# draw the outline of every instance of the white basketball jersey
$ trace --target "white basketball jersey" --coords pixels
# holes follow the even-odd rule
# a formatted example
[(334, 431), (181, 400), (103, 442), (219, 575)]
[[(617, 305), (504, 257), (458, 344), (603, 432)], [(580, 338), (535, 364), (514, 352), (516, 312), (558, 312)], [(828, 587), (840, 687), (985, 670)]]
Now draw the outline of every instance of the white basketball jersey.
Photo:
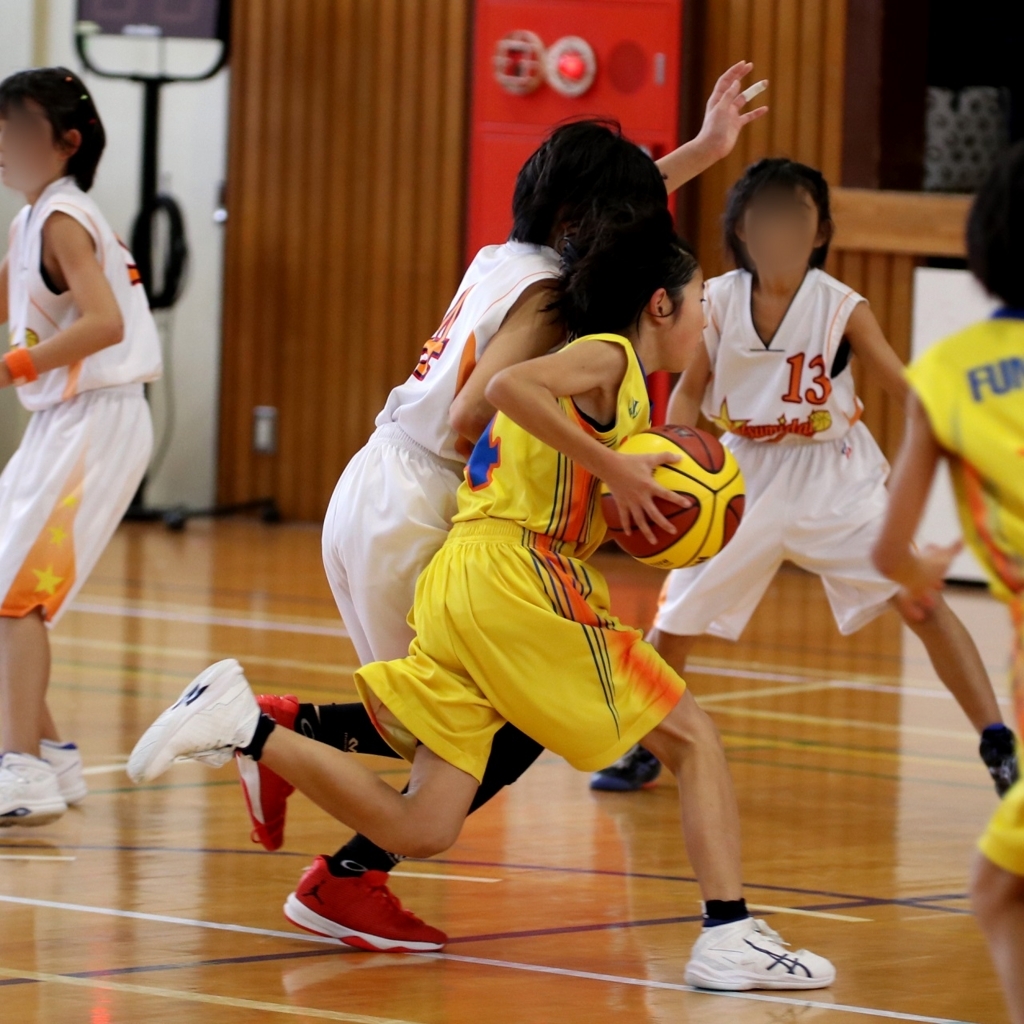
[(704, 414), (721, 428), (754, 441), (788, 444), (841, 439), (860, 418), (863, 410), (854, 388), (849, 343), (844, 343), (844, 334), (850, 315), (863, 297), (819, 269), (809, 269), (773, 338), (766, 345), (755, 330), (752, 314), (752, 274), (740, 269), (705, 282), (705, 343), (713, 370), (701, 404)]
[(512, 306), (526, 288), (537, 282), (558, 277), (560, 266), (558, 253), (546, 246), (511, 241), (504, 244), (485, 247), (474, 257), (438, 330), (424, 346), (418, 363), (406, 382), (393, 389), (383, 410), (377, 417), (376, 425), (398, 424), (413, 440), (442, 458), (465, 462), (473, 446), (454, 432), (449, 423), (449, 410), (456, 396)]
[(97, 259), (119, 305), (124, 324), (124, 339), (76, 363), (40, 374), (39, 379), (16, 388), (20, 400), (27, 409), (35, 411), (49, 408), (84, 392), (100, 388), (154, 380), (160, 376), (162, 364), (158, 334), (134, 260), (108, 224), (94, 201), (67, 176), (47, 186), (34, 205), (23, 207), (11, 225), (8, 254), (10, 347), (33, 347), (72, 325), (81, 314), (69, 291), (57, 294), (42, 274), (42, 228), (50, 215), (60, 211), (79, 222), (93, 239)]

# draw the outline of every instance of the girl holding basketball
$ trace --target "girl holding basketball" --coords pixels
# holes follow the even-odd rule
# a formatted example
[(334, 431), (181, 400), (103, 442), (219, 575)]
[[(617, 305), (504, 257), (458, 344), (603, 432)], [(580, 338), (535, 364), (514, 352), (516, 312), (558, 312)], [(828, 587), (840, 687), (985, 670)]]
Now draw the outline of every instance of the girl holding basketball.
[(697, 636), (706, 633), (736, 641), (784, 559), (821, 577), (838, 627), (844, 635), (852, 634), (893, 605), (924, 644), (934, 668), (981, 736), (980, 754), (1001, 794), (1018, 778), (1013, 733), (1003, 724), (999, 706), (978, 652), (966, 629), (938, 595), (926, 604), (912, 600), (873, 567), (870, 556), (885, 517), (889, 466), (861, 418), (863, 407), (855, 392), (850, 359), (854, 354), (901, 403), (908, 392), (902, 369), (864, 298), (822, 270), (832, 234), (828, 186), (820, 171), (785, 159), (765, 159), (750, 167), (730, 192), (724, 221), (726, 242), (739, 268), (705, 284), (707, 326), (702, 344), (671, 396), (669, 422), (694, 426), (701, 411), (726, 431), (722, 440), (739, 461), (747, 486), (745, 516), (730, 544), (713, 560), (669, 575), (651, 638), (656, 649), (681, 673)]
[(742, 895), (738, 809), (718, 732), (677, 675), (636, 630), (622, 625), (610, 612), (607, 583), (587, 561), (606, 530), (596, 495), (604, 479), (624, 516), (647, 532), (651, 523), (673, 529), (656, 504), (687, 502), (653, 480), (653, 468), (677, 456), (621, 454), (620, 443), (651, 426), (644, 369), (679, 371), (700, 343), (703, 321), (700, 272), (693, 254), (675, 235), (665, 206), (648, 211), (600, 208), (578, 225), (564, 251), (557, 308), (573, 340), (558, 352), (505, 368), (491, 379), (485, 396), (499, 410), (469, 456), (451, 532), (418, 581), (412, 620), (416, 635), (407, 658), (363, 666), (355, 675), (359, 692), (381, 733), (413, 766), (408, 792), (400, 795), (356, 759), (277, 724), (261, 711), (237, 661), (220, 662), (207, 670), (137, 743), (128, 772), (138, 782), (155, 778), (180, 756), (224, 764), (235, 751), (269, 767), (343, 822), (390, 850), (422, 857), (440, 852), (455, 842), (487, 767), (493, 736), (508, 722), (582, 770), (593, 769), (643, 739), (677, 775), (687, 851), (705, 902), (704, 928), (685, 970), (687, 983), (718, 989), (810, 989), (830, 985), (836, 971), (826, 959), (804, 950), (789, 952), (776, 932), (749, 917)]
[[(471, 263), (437, 331), (427, 342), (411, 375), (392, 391), (366, 446), (351, 459), (336, 487), (323, 527), (323, 557), (332, 591), (361, 663), (399, 658), (406, 654), (414, 634), (408, 620), (417, 578), (447, 536), (467, 455), (495, 412), (485, 393), (488, 382), (503, 368), (543, 354), (565, 341), (565, 326), (550, 308), (559, 268), (558, 248), (568, 229), (594, 203), (609, 204), (624, 196), (663, 209), (669, 192), (730, 151), (742, 126), (763, 115), (764, 107), (743, 113), (747, 97), (739, 90), (752, 65), (741, 61), (721, 77), (708, 103), (704, 127), (696, 139), (655, 163), (611, 124), (586, 120), (559, 126), (526, 162), (515, 183), (512, 237), (504, 244), (485, 247)], [(387, 874), (400, 858), (359, 834), (330, 856), (317, 857), (285, 904), (286, 917), (320, 933), (384, 950), (439, 949), (447, 936), (404, 910), (386, 887)], [(301, 705), (294, 697), (260, 697), (264, 710), (289, 727), (342, 749), (377, 754), (391, 753), (360, 704)], [(289, 786), (263, 765), (241, 758), (238, 763), (255, 838), (271, 851), (282, 845)], [(543, 748), (510, 725), (495, 737), (489, 769), (472, 805), (474, 810), (531, 766)]]
[(17, 73), (0, 83), (0, 170), (4, 184), (24, 194), (27, 204), (12, 223), (8, 253), (0, 265), (0, 322), (8, 321), (12, 347), (0, 363), (0, 387), (14, 386), (32, 416), (21, 444), (0, 477), (0, 825), (35, 825), (51, 821), (87, 794), (76, 744), (61, 742), (46, 701), (50, 669), (49, 634), (91, 572), (143, 479), (152, 446), (152, 428), (142, 383), (159, 377), (162, 358), (156, 329), (135, 263), (88, 194), (104, 147), (104, 129), (82, 80), (65, 68), (43, 68)]

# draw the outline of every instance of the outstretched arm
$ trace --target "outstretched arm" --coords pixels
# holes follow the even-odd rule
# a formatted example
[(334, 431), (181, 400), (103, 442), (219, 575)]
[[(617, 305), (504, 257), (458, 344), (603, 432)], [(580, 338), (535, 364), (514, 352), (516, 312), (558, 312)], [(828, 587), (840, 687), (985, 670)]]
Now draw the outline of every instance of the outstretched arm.
[(752, 71), (753, 63), (741, 60), (720, 76), (707, 103), (704, 120), (700, 131), (696, 137), (657, 161), (657, 165), (665, 180), (666, 188), (670, 194), (731, 152), (743, 127), (766, 114), (769, 107), (763, 106), (744, 112), (746, 104), (767, 87), (767, 80), (758, 83), (741, 93), (742, 79)]
[(935, 593), (942, 588), (949, 565), (962, 546), (959, 542), (945, 547), (929, 546), (919, 553), (913, 549), (913, 539), (921, 519), (942, 450), (934, 436), (925, 410), (915, 395), (908, 391), (905, 433), (889, 486), (889, 502), (883, 526), (872, 552), (872, 559), (878, 571), (902, 585), (921, 618), (935, 605)]
[[(80, 314), (72, 325), (31, 349), (32, 361), (38, 374), (77, 362), (94, 353), (121, 341), (124, 333), (124, 324), (118, 304), (97, 260), (91, 235), (73, 218), (58, 211), (48, 218), (43, 228), (44, 242), (55, 258)], [(0, 361), (0, 387), (10, 385), (12, 381), (6, 366)]]
[(687, 500), (656, 483), (652, 475), (656, 466), (679, 460), (677, 455), (626, 455), (610, 450), (567, 418), (556, 401), (561, 397), (577, 398), (602, 419), (614, 414), (615, 398), (627, 368), (626, 354), (618, 344), (596, 341), (568, 347), (559, 352), (510, 367), (497, 374), (487, 387), (487, 398), (495, 407), (544, 443), (559, 451), (608, 485), (617, 503), (627, 534), (633, 524), (653, 543), (655, 538), (647, 519), (674, 534), (676, 530), (655, 504), (656, 497), (683, 506)]
[(886, 392), (901, 402), (906, 400), (908, 388), (903, 372), (904, 366), (889, 344), (869, 305), (861, 301), (854, 310), (849, 319), (845, 333), (855, 355), (862, 360), (868, 372), (878, 378)]

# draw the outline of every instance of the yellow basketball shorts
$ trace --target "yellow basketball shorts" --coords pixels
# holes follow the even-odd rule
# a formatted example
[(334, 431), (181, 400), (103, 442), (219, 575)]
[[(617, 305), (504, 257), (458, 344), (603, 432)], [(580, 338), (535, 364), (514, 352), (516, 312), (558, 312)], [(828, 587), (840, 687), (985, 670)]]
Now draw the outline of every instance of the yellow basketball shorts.
[(380, 730), (397, 752), (412, 761), (416, 739), (442, 758), (481, 781), (495, 732), (507, 721), (582, 771), (598, 770), (617, 760), (665, 718), (684, 693), (685, 683), (643, 639), (642, 631), (624, 626), (610, 614), (607, 584), (599, 573), (571, 555), (571, 548), (506, 521), (487, 520), (456, 524), (445, 543), (418, 580), (411, 622), (417, 634), (407, 658), (365, 666), (354, 675), (364, 704), (374, 694), (412, 736)]
[(997, 866), (1016, 875), (1024, 876), (1024, 782), (1017, 782), (1005, 796), (988, 824), (978, 844), (978, 848), (987, 859)]

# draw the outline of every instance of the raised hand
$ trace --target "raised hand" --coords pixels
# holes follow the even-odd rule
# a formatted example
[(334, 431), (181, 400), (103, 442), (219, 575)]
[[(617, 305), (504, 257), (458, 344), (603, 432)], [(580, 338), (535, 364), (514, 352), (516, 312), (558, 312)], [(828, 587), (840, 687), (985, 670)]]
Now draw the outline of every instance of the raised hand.
[(707, 102), (704, 120), (696, 141), (702, 144), (713, 159), (721, 159), (731, 152), (743, 127), (765, 115), (769, 108), (765, 105), (743, 112), (748, 103), (767, 88), (767, 80), (762, 80), (742, 91), (742, 80), (753, 70), (753, 63), (740, 60), (720, 76)]

